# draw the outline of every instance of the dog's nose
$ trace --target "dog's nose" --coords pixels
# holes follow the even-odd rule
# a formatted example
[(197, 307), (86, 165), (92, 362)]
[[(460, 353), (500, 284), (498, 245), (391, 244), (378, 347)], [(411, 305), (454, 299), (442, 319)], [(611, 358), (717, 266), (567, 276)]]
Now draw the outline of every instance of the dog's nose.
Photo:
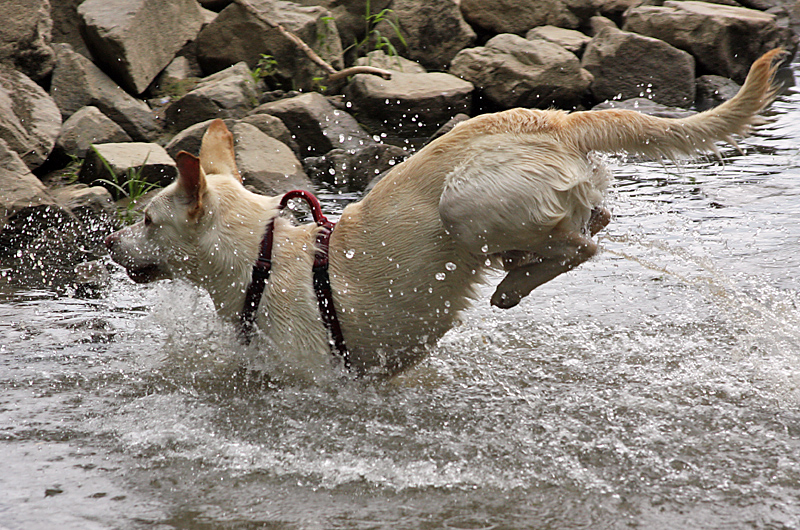
[(112, 250), (119, 240), (118, 232), (115, 232), (110, 234), (105, 238), (104, 242), (106, 247), (109, 251)]

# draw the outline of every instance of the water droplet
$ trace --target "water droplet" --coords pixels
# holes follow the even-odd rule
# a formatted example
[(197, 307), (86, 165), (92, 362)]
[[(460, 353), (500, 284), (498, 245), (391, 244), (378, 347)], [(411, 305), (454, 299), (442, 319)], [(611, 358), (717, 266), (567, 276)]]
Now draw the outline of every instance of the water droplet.
[(436, 280), (441, 281), (445, 280), (446, 276), (447, 275), (443, 272), (439, 272), (435, 274), (435, 276)]
[(481, 248), (481, 252), (486, 253), (488, 253), (489, 249), (488, 244), (484, 244)]
[(447, 262), (445, 266), (445, 267), (448, 271), (452, 271), (456, 270), (457, 266), (455, 263), (451, 262)]
[(348, 251), (347, 249), (345, 256), (349, 259), (353, 258), (355, 254), (355, 250), (353, 249), (349, 249)]

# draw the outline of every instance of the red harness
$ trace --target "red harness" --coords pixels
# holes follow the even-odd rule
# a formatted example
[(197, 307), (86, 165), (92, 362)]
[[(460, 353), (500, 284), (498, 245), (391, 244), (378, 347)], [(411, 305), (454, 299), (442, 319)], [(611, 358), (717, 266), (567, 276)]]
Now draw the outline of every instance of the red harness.
[[(291, 199), (300, 198), (305, 200), (311, 208), (314, 221), (321, 227), (316, 241), (317, 249), (313, 266), (313, 283), (322, 320), (330, 335), (329, 341), (332, 353), (343, 360), (345, 368), (352, 369), (349, 356), (334, 305), (328, 270), (328, 250), (330, 237), (335, 225), (323, 215), (320, 203), (314, 195), (304, 190), (292, 190), (283, 196), (279, 205), (279, 210), (285, 208)], [(274, 217), (268, 225), (260, 247), (259, 256), (253, 268), (252, 278), (247, 290), (245, 302), (240, 321), (245, 342), (249, 343), (254, 333), (256, 312), (271, 270), (274, 223)]]

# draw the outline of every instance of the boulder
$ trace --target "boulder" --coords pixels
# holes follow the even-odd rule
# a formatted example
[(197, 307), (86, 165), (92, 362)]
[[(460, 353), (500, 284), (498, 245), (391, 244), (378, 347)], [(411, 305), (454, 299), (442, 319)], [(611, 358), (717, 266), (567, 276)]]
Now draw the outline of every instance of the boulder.
[(318, 156), (336, 148), (357, 149), (375, 142), (350, 114), (336, 108), (323, 96), (315, 91), (297, 96), (264, 104), (256, 108), (251, 114), (269, 114), (279, 118), (296, 140), (301, 152), (306, 156)]
[(167, 107), (166, 112), (166, 120), (168, 125), (176, 130), (181, 130), (195, 123), (217, 118), (240, 118), (253, 108), (258, 96), (253, 78), (247, 65), (243, 61), (203, 79), (188, 93)]
[(582, 66), (595, 77), (591, 85), (592, 94), (597, 101), (609, 99), (626, 99), (638, 97), (644, 97), (669, 106), (689, 107), (694, 103), (695, 93), (695, 69), (693, 56), (660, 40), (610, 28), (606, 28), (599, 33), (586, 48), (582, 60)]
[(160, 72), (169, 64), (184, 44), (197, 36), (203, 22), (203, 17), (197, 0), (171, 0), (167, 2), (160, 0), (85, 0), (77, 9), (84, 22), (84, 33), (86, 42), (97, 62), (124, 87), (135, 94), (143, 93)]
[(50, 6), (48, 0), (3, 0), (0, 4), (0, 18), (4, 21), (0, 25), (0, 64), (11, 66), (36, 81), (40, 81), (51, 72), (55, 62), (55, 54), (50, 45), (53, 23), (50, 13)]
[(90, 57), (90, 53), (81, 35), (82, 20), (78, 12), (78, 7), (83, 0), (50, 0), (50, 13), (53, 21), (52, 36), (52, 42), (68, 44), (72, 47), (72, 49), (85, 56)]
[[(131, 192), (131, 187), (137, 186), (141, 183), (150, 183), (160, 185), (166, 185), (173, 181), (178, 174), (175, 162), (159, 144), (134, 142), (132, 143), (119, 143), (97, 144), (88, 152), (80, 171), (79, 176), (80, 181), (90, 185), (101, 184), (105, 187), (118, 199), (123, 195), (139, 195)], [(107, 183), (99, 183), (100, 179), (113, 182), (124, 189), (124, 192)]]
[(304, 160), (304, 165), (310, 177), (317, 182), (324, 182), (332, 185), (338, 190), (349, 192), (359, 192), (364, 190), (374, 178), (401, 162), (408, 156), (408, 152), (400, 147), (386, 144), (377, 144), (354, 150), (335, 149), (320, 157), (309, 157)]
[(752, 63), (765, 52), (782, 45), (793, 55), (797, 48), (798, 38), (787, 28), (778, 27), (774, 15), (745, 8), (691, 1), (676, 2), (667, 0), (663, 6), (638, 6), (627, 12), (623, 29), (659, 39), (690, 53), (695, 57), (699, 73), (718, 75), (731, 78), (739, 83), (743, 82)]
[(88, 186), (82, 183), (77, 183), (61, 187), (53, 191), (54, 196), (58, 202), (76, 214), (83, 211), (90, 212), (94, 214), (114, 214), (116, 209), (112, 196), (108, 190), (101, 186)]
[(56, 52), (56, 61), (51, 86), (51, 94), (65, 119), (83, 107), (94, 106), (120, 126), (132, 138), (137, 141), (144, 141), (155, 139), (160, 132), (153, 113), (146, 103), (131, 96), (114, 82), (87, 58), (73, 51), (68, 44), (53, 45)]
[(475, 32), (464, 20), (458, 5), (451, 0), (429, 0), (422, 2), (415, 0), (394, 0), (391, 7), (393, 22), (403, 37), (405, 45), (398, 38), (394, 27), (385, 21), (378, 25), (377, 29), (383, 37), (388, 38), (402, 55), (420, 63), (427, 69), (441, 71), (446, 70), (452, 60), (461, 49), (472, 46), (477, 38)]
[(0, 139), (0, 257), (9, 257), (15, 255), (17, 251), (25, 246), (47, 227), (69, 221), (71, 217), (68, 211), (60, 205), (38, 178), (34, 176), (20, 157), (4, 140)]
[(355, 61), (355, 66), (369, 66), (386, 70), (395, 71), (406, 73), (427, 73), (427, 70), (420, 63), (405, 58), (399, 55), (395, 56), (388, 55), (382, 50), (373, 50)]
[(385, 134), (392, 138), (417, 138), (429, 136), (456, 114), (470, 112), (472, 105), (473, 84), (448, 73), (435, 72), (418, 74), (394, 73), (390, 81), (374, 75), (357, 74), (345, 90), (347, 101), (351, 105), (359, 121), (369, 127), (375, 133)]
[(32, 174), (30, 170), (20, 157), (4, 140), (0, 139), (0, 232), (8, 219), (24, 209), (56, 207), (58, 203), (38, 178)]
[(542, 39), (561, 46), (580, 57), (587, 44), (591, 41), (590, 37), (579, 31), (561, 28), (547, 25), (534, 28), (527, 32), (526, 37), (529, 40)]
[(268, 195), (278, 195), (294, 189), (302, 189), (313, 191), (313, 186), (304, 171), (302, 165), (289, 147), (275, 139), (270, 137), (263, 133), (254, 126), (246, 123), (239, 123), (233, 126), (232, 132), (234, 136), (237, 166), (242, 177), (245, 185), (251, 186), (258, 192)]
[(589, 23), (589, 35), (594, 36), (598, 35), (604, 28), (620, 29), (615, 22), (608, 18), (603, 16), (595, 16), (590, 18)]
[(61, 128), (61, 115), (53, 99), (39, 86), (21, 72), (0, 66), (0, 139), (5, 140), (10, 148), (18, 153), (29, 168), (34, 169), (43, 164), (52, 150)]
[(279, 0), (248, 0), (252, 7), (271, 22), (272, 26), (237, 3), (233, 3), (227, 7), (207, 26), (199, 34), (196, 43), (198, 61), (204, 72), (213, 73), (243, 61), (251, 68), (255, 68), (262, 55), (270, 55), (278, 61), (273, 79), (290, 87), (294, 83), (296, 89), (311, 90), (316, 83), (315, 79), (326, 74), (315, 64), (291, 41), (274, 26), (279, 24), (301, 39), (332, 66), (340, 69), (343, 65), (341, 44), (335, 23), (331, 20), (329, 10), (316, 6), (301, 6)]
[(700, 111), (706, 110), (714, 107), (730, 99), (736, 95), (740, 89), (740, 85), (728, 78), (720, 76), (710, 75), (705, 75), (697, 78), (696, 83), (697, 90), (695, 107)]
[(241, 119), (240, 121), (254, 126), (262, 132), (290, 147), (296, 155), (302, 152), (294, 137), (281, 119), (276, 116), (260, 113), (258, 114), (252, 114)]
[(92, 144), (116, 143), (131, 142), (131, 138), (123, 129), (94, 106), (87, 106), (77, 111), (64, 122), (61, 133), (56, 142), (56, 148), (64, 154), (84, 159)]
[(572, 29), (585, 25), (589, 18), (597, 13), (594, 0), (559, 0), (537, 1), (515, 0), (461, 0), (460, 4), (463, 15), (467, 22), (490, 33), (510, 33), (522, 35), (531, 29), (538, 26), (549, 25)]
[(500, 34), (488, 41), (485, 46), (462, 50), (453, 61), (450, 72), (472, 83), (491, 104), (502, 109), (517, 107), (536, 107), (545, 108), (555, 106), (569, 108), (577, 106), (588, 88), (592, 77), (583, 69), (577, 57), (559, 45), (541, 39), (529, 40), (513, 34)]

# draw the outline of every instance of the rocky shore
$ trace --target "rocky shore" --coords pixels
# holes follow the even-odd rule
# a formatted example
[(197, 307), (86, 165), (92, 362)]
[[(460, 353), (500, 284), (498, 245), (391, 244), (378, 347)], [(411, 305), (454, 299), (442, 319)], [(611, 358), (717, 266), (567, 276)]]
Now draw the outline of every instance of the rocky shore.
[(793, 0), (725, 0), (719, 2), (616, 0), (296, 0), (3, 0), (0, 9), (5, 25), (0, 31), (0, 283), (27, 280), (84, 289), (105, 283), (102, 238), (117, 225), (135, 218), (135, 202), (176, 177), (174, 157), (181, 149), (195, 153), (208, 121), (222, 117), (235, 135), (238, 163), (246, 185), (261, 193), (274, 194), (296, 188), (360, 191), (427, 140), (468, 116), (515, 107), (581, 109), (625, 105), (661, 115), (679, 115), (712, 107), (734, 94), (753, 60), (771, 48), (785, 47), (789, 61), (797, 50), (800, 2)]

